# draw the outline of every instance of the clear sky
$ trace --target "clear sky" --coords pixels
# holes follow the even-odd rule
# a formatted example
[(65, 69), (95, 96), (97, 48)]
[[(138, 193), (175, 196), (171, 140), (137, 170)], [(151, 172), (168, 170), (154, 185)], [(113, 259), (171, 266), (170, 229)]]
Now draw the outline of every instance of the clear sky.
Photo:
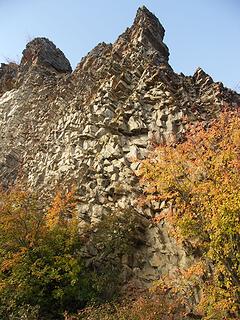
[(84, 55), (88, 52), (99, 42), (113, 42), (127, 27), (131, 25), (139, 6), (146, 5), (159, 19), (166, 31), (165, 42), (170, 50), (170, 64), (176, 72), (191, 75), (199, 65), (212, 76), (215, 81), (221, 81), (227, 86), (240, 92), (240, 0), (118, 0), (33, 0), (0, 0), (0, 61), (5, 62), (7, 58), (14, 60), (20, 60), (22, 52), (28, 40), (38, 36), (49, 37), (65, 54), (74, 68)]

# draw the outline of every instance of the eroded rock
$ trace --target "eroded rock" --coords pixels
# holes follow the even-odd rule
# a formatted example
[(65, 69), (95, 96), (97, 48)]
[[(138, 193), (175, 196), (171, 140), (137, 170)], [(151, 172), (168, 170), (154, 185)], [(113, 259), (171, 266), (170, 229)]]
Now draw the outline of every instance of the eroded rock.
[[(240, 98), (238, 94), (213, 81), (203, 70), (198, 69), (193, 77), (176, 74), (168, 64), (169, 51), (163, 41), (164, 29), (153, 14), (144, 7), (139, 9), (133, 24), (112, 44), (100, 43), (83, 59), (72, 74), (70, 64), (61, 51), (50, 41), (44, 38), (37, 38), (30, 42), (24, 51), (20, 66), (1, 66), (0, 71), (0, 177), (5, 185), (14, 181), (19, 171), (30, 187), (44, 194), (52, 193), (56, 186), (60, 185), (66, 188), (74, 183), (77, 187), (79, 220), (80, 229), (100, 221), (103, 215), (113, 212), (135, 209), (147, 221), (145, 239), (137, 249), (129, 267), (135, 275), (144, 285), (191, 263), (191, 258), (169, 235), (168, 229), (164, 221), (153, 227), (152, 219), (156, 214), (166, 209), (164, 204), (155, 203), (150, 207), (141, 207), (139, 203), (140, 188), (136, 174), (141, 162), (155, 146), (161, 143), (170, 143), (183, 137), (189, 124), (197, 120), (207, 122), (216, 116), (227, 104), (232, 109), (240, 105)], [(12, 86), (17, 76), (17, 85)]]

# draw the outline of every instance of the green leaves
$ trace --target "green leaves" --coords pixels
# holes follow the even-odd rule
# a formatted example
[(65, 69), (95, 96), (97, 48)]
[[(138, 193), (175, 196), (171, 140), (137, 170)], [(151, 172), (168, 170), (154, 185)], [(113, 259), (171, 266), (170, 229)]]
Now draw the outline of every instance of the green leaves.
[[(1, 211), (0, 222), (0, 318), (4, 320), (24, 318), (29, 319), (63, 319), (64, 312), (75, 312), (90, 303), (102, 303), (116, 296), (120, 281), (121, 260), (123, 255), (131, 252), (139, 240), (139, 236), (142, 232), (140, 221), (135, 213), (127, 213), (118, 215), (110, 214), (92, 229), (86, 230), (83, 238), (79, 235), (76, 205), (77, 204), (74, 191), (65, 194), (58, 192), (51, 204), (40, 204), (36, 195), (16, 187), (8, 192), (0, 192), (1, 201), (0, 206)], [(99, 254), (91, 258), (90, 263), (83, 257), (83, 253), (90, 244)]]

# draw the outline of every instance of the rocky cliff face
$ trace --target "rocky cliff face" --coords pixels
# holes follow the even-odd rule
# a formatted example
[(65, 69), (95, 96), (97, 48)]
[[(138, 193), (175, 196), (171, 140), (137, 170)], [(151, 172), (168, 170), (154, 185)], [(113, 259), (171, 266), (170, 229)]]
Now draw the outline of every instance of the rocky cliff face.
[(46, 193), (51, 192), (60, 184), (66, 187), (75, 182), (78, 190), (80, 226), (96, 222), (111, 211), (133, 208), (141, 213), (147, 229), (146, 234), (145, 245), (137, 250), (134, 258), (126, 260), (126, 268), (145, 284), (165, 273), (174, 272), (177, 268), (186, 266), (191, 258), (186, 256), (185, 251), (177, 246), (168, 234), (167, 227), (163, 221), (156, 225), (152, 225), (151, 220), (155, 213), (165, 209), (163, 204), (153, 203), (147, 208), (138, 207), (138, 197), (141, 192), (135, 173), (141, 161), (155, 145), (180, 139), (184, 134), (188, 124), (197, 120), (206, 122), (217, 115), (227, 105), (234, 108), (240, 105), (240, 96), (225, 87), (220, 83), (215, 83), (202, 69), (198, 69), (193, 76), (185, 76), (174, 72), (168, 63), (169, 51), (163, 40), (165, 30), (156, 17), (144, 7), (139, 9), (133, 24), (112, 44), (100, 43), (82, 60), (73, 72), (69, 62), (61, 51), (50, 41), (44, 38), (37, 38), (26, 45), (20, 65), (12, 64), (2, 64), (0, 70), (0, 176), (4, 187), (14, 181), (18, 176), (25, 179), (30, 187)]

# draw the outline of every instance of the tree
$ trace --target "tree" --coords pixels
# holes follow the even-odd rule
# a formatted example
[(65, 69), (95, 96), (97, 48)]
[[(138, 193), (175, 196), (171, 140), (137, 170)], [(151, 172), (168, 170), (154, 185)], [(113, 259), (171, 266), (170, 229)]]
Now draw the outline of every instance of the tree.
[[(14, 320), (23, 318), (36, 320), (41, 319), (63, 319), (64, 312), (73, 313), (89, 304), (96, 303), (100, 304), (111, 300), (117, 296), (117, 290), (121, 286), (122, 260), (123, 255), (130, 254), (135, 246), (142, 240), (143, 225), (140, 218), (135, 212), (113, 213), (103, 218), (101, 222), (79, 233), (76, 192), (74, 188), (67, 193), (57, 192), (50, 204), (41, 202), (35, 194), (20, 187), (16, 187), (6, 192), (0, 191), (0, 277), (0, 318), (4, 320), (9, 319)], [(89, 247), (98, 253), (92, 257), (86, 254)]]
[(234, 112), (226, 111), (206, 129), (200, 124), (190, 130), (185, 142), (171, 146), (159, 146), (149, 158), (143, 162), (139, 173), (142, 177), (142, 181), (147, 201), (155, 200), (159, 201), (166, 200), (169, 205), (169, 211), (166, 217), (171, 223), (174, 229), (175, 236), (184, 243), (190, 245), (195, 253), (207, 262), (208, 267), (213, 265), (213, 271), (210, 276), (206, 278), (200, 305), (207, 319), (239, 319), (240, 304), (240, 201), (240, 119), (238, 111)]
[(12, 319), (25, 309), (32, 314), (37, 312), (48, 319), (61, 319), (65, 310), (75, 311), (85, 305), (95, 294), (92, 284), (91, 277), (86, 270), (81, 254), (82, 245), (78, 230), (76, 211), (76, 203), (74, 199), (74, 192), (63, 194), (57, 193), (50, 206), (40, 204), (37, 196), (30, 192), (24, 191), (19, 187), (6, 192), (1, 192), (0, 241), (0, 319)]

